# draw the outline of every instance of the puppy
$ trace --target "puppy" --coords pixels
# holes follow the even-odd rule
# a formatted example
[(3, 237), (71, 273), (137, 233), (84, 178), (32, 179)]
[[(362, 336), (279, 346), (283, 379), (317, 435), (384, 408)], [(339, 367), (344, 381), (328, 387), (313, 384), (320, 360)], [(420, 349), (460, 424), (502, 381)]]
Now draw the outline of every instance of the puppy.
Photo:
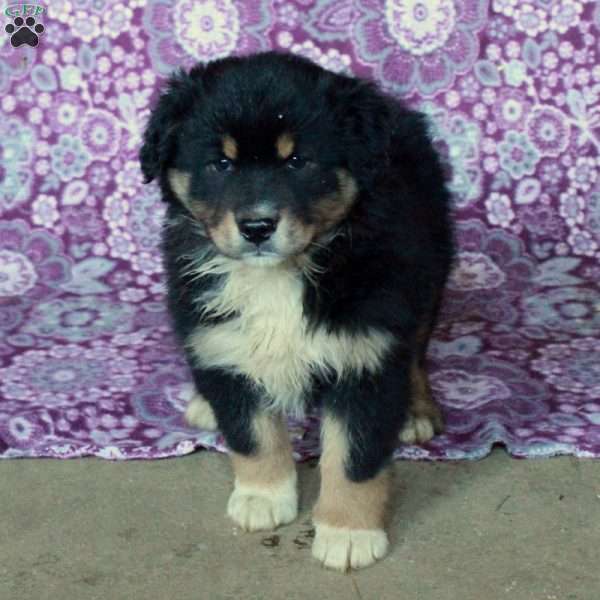
[(229, 516), (246, 531), (269, 529), (291, 522), (297, 515), (296, 473), (284, 420), (286, 414), (301, 414), (308, 402), (321, 402), (323, 412), (320, 496), (314, 510), (315, 536), (312, 554), (327, 567), (341, 570), (364, 567), (385, 555), (389, 544), (383, 525), (390, 488), (390, 461), (398, 441), (423, 442), (442, 430), (441, 414), (431, 398), (424, 364), (428, 340), (434, 325), (453, 255), (448, 195), (440, 162), (429, 139), (423, 117), (378, 91), (371, 83), (327, 71), (305, 59), (286, 54), (266, 53), (242, 58), (228, 58), (173, 75), (150, 118), (140, 156), (146, 181), (158, 180), (168, 209), (163, 242), (170, 312), (193, 375), (197, 394), (187, 410), (187, 422), (200, 428), (219, 428), (229, 445), (236, 482), (227, 507)]

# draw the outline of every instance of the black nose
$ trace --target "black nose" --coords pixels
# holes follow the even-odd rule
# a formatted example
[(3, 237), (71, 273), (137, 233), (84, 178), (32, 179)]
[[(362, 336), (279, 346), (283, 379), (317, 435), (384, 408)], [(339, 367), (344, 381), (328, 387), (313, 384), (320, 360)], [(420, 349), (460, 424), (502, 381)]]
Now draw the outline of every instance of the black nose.
[(269, 239), (275, 230), (276, 228), (276, 222), (272, 219), (258, 219), (256, 220), (242, 220), (238, 225), (242, 236), (247, 240), (257, 245)]

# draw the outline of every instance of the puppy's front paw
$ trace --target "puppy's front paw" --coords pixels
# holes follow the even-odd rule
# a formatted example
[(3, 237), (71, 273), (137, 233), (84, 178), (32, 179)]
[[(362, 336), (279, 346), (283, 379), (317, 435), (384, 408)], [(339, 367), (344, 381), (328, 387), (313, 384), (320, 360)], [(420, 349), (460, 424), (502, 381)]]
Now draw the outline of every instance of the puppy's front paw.
[(197, 394), (190, 400), (185, 413), (185, 419), (187, 423), (193, 427), (206, 430), (217, 430), (217, 422), (213, 411), (207, 400), (201, 394)]
[(369, 566), (386, 555), (389, 545), (387, 535), (383, 529), (359, 529), (339, 528), (317, 523), (315, 527), (315, 537), (312, 548), (312, 555), (326, 567), (341, 571), (346, 571), (351, 568), (356, 569)]
[(247, 531), (271, 530), (281, 525), (289, 523), (295, 519), (297, 515), (298, 501), (296, 487), (296, 477), (294, 476), (284, 483), (276, 487), (261, 488), (241, 485), (237, 483), (234, 490), (229, 499), (227, 513), (240, 527)]

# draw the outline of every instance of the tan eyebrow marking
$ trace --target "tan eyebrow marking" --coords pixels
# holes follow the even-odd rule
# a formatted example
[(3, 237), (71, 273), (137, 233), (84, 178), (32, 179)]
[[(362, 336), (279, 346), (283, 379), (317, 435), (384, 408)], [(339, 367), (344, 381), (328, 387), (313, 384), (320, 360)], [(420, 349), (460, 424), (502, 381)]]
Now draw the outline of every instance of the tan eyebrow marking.
[(289, 133), (284, 133), (279, 136), (276, 142), (276, 147), (278, 156), (282, 159), (286, 159), (290, 157), (293, 152), (294, 148), (294, 141), (292, 137)]
[(222, 139), (222, 147), (224, 155), (228, 158), (232, 160), (237, 159), (238, 155), (238, 148), (237, 143), (235, 139), (229, 135), (224, 135)]

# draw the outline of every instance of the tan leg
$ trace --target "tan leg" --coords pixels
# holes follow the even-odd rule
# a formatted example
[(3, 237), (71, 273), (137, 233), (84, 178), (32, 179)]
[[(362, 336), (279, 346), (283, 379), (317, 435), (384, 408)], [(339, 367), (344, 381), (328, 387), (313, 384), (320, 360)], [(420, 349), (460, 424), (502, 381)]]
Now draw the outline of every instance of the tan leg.
[(320, 462), (321, 478), (320, 496), (314, 510), (315, 536), (312, 551), (313, 555), (327, 567), (343, 571), (348, 569), (368, 566), (385, 555), (388, 548), (388, 539), (384, 529), (384, 522), (390, 489), (391, 473), (389, 468), (384, 469), (372, 479), (357, 483), (348, 479), (344, 466), (348, 456), (348, 439), (344, 428), (340, 422), (327, 415), (323, 420), (322, 427), (323, 451)]
[(412, 397), (407, 419), (399, 435), (400, 442), (411, 444), (418, 444), (426, 442), (443, 431), (443, 420), (441, 412), (438, 406), (431, 396), (431, 392), (426, 371), (415, 358), (411, 364), (410, 373)]
[(295, 465), (293, 459), (287, 429), (282, 417), (259, 413), (254, 417), (253, 430), (258, 449), (256, 453), (249, 455), (230, 453), (235, 477), (234, 490), (229, 499), (227, 510), (228, 515), (245, 530), (252, 531), (271, 529), (294, 520), (297, 514), (297, 481)]

